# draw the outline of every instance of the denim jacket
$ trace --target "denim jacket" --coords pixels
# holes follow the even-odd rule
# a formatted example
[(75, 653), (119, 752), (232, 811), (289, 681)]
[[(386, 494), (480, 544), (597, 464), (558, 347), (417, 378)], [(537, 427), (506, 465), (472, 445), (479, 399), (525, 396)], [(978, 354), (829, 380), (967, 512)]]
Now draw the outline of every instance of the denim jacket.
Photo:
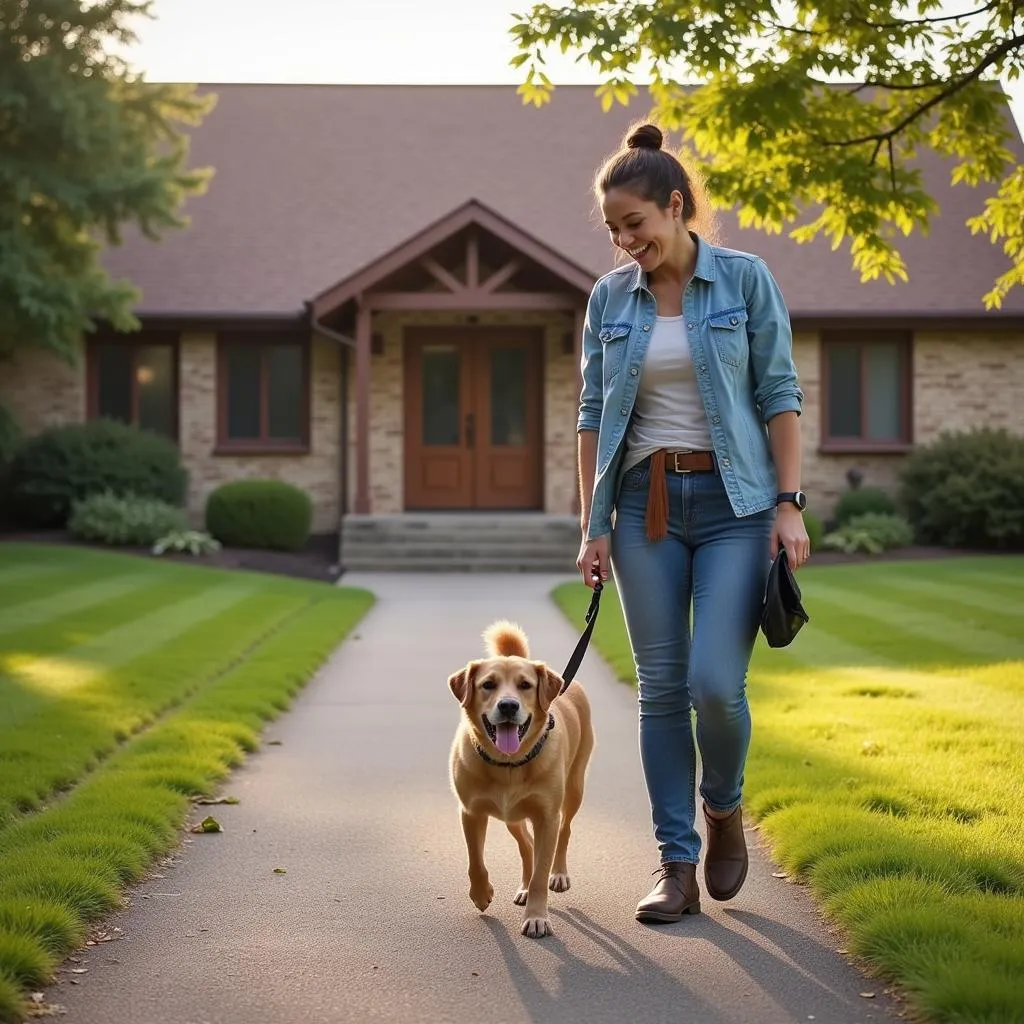
[[(803, 398), (792, 357), (792, 335), (788, 311), (779, 288), (763, 260), (753, 255), (719, 247), (694, 236), (698, 248), (695, 271), (683, 294), (683, 312), (696, 376), (721, 477), (735, 514), (742, 517), (771, 508), (776, 504), (777, 484), (766, 428), (768, 421), (783, 410), (801, 412)], [(582, 379), (578, 431), (598, 431), (596, 476), (586, 538), (595, 539), (610, 532), (625, 439), (658, 306), (640, 266), (620, 267), (597, 280), (589, 299), (582, 342)]]

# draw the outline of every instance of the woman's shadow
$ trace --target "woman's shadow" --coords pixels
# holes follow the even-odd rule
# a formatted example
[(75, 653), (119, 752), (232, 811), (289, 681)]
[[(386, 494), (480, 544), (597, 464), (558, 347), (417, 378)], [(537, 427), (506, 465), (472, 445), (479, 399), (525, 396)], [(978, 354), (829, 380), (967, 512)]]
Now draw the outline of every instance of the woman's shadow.
[[(557, 985), (551, 985), (544, 969), (524, 959), (521, 936), (511, 934), (505, 923), (492, 917), (482, 918), (503, 958), (528, 1019), (539, 1024), (637, 1024), (722, 1024), (751, 1021), (759, 1024), (814, 1019), (820, 1024), (864, 1021), (864, 1005), (854, 991), (839, 991), (833, 983), (836, 974), (835, 953), (811, 938), (745, 911), (729, 914), (780, 948), (781, 955), (708, 915), (690, 918), (680, 926), (657, 926), (657, 933), (667, 941), (666, 959), (681, 966), (676, 974), (577, 908), (550, 911), (561, 924), (552, 938), (543, 940), (540, 949), (556, 958)], [(720, 976), (710, 980), (701, 970), (696, 957), (691, 970), (687, 965), (685, 942), (714, 945), (746, 980), (743, 989), (757, 985), (769, 1003), (721, 990)], [(603, 954), (584, 958), (559, 938), (559, 933), (570, 926)], [(772, 1003), (777, 1008), (771, 1017), (763, 1014)]]

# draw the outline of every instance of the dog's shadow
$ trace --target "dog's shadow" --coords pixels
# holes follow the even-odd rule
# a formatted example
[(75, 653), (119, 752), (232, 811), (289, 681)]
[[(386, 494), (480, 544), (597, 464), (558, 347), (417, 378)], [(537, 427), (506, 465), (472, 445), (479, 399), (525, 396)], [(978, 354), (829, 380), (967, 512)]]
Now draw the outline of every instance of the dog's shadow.
[[(641, 1007), (660, 1006), (664, 1012), (663, 1021), (715, 1024), (726, 1019), (699, 994), (700, 977), (692, 978), (692, 984), (681, 980), (578, 909), (550, 909), (549, 914), (555, 921), (556, 934), (540, 941), (540, 949), (559, 958), (560, 983), (554, 992), (545, 987), (535, 969), (523, 955), (523, 942), (534, 942), (512, 934), (504, 922), (489, 916), (482, 917), (506, 963), (509, 976), (530, 1019), (538, 1024), (571, 1024), (576, 1021), (598, 1024), (605, 1021), (619, 1023), (635, 1019), (639, 1010), (645, 1022), (654, 1021)], [(573, 928), (604, 954), (589, 960), (577, 955), (560, 937), (560, 932)], [(597, 960), (612, 960), (611, 964), (593, 962)]]

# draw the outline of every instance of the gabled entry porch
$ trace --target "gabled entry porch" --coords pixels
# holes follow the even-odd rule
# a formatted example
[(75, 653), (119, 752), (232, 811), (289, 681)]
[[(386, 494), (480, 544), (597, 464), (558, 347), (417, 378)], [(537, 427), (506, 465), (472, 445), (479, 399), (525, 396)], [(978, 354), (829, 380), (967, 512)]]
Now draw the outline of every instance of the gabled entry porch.
[(575, 424), (579, 385), (579, 348), (585, 306), (593, 276), (476, 201), (471, 201), (350, 278), (331, 287), (312, 302), (313, 322), (354, 340), (348, 399), (351, 407), (346, 518), (419, 513), (528, 512), (571, 518), (575, 509)]

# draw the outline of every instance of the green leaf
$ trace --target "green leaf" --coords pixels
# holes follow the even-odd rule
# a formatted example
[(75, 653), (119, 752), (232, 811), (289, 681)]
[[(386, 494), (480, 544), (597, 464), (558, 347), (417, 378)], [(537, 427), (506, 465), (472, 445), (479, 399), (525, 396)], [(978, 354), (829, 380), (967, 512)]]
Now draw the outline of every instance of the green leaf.
[(222, 832), (223, 828), (217, 820), (211, 816), (207, 816), (202, 822), (192, 827), (191, 832), (199, 834), (208, 833)]

